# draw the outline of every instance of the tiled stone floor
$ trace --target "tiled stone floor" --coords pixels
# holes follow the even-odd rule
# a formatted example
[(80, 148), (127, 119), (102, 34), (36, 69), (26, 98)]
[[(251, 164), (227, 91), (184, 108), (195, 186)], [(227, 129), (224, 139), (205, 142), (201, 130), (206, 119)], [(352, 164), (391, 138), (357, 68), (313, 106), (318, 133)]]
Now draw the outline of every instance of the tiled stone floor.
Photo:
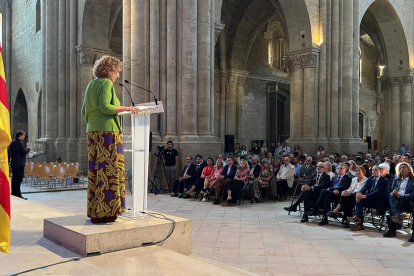
[[(246, 203), (238, 207), (223, 207), (193, 200), (172, 198), (168, 195), (158, 195), (148, 194), (148, 210), (193, 219), (193, 238), (192, 253), (197, 256), (211, 259), (260, 275), (413, 275), (414, 267), (414, 244), (406, 241), (409, 237), (408, 232), (400, 232), (396, 238), (387, 239), (382, 237), (383, 232), (370, 228), (357, 232), (342, 228), (336, 223), (321, 227), (314, 222), (303, 224), (299, 223), (300, 218), (298, 213), (291, 213), (290, 217), (282, 208), (289, 204), (285, 202), (279, 203), (269, 202), (251, 205)], [(62, 211), (77, 215), (85, 214), (86, 206), (86, 191), (69, 191), (65, 192), (27, 194), (28, 199)]]

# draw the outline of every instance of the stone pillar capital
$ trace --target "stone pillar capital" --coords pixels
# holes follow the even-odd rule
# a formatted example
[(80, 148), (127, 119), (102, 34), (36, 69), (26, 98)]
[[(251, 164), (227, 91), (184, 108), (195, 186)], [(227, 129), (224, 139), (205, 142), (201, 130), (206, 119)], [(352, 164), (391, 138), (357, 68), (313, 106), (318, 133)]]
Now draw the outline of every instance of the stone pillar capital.
[(290, 54), (285, 57), (286, 65), (287, 67), (289, 72), (293, 72), (295, 70), (307, 68), (316, 68), (318, 63), (318, 53), (313, 51), (311, 52), (302, 53), (294, 54), (295, 55)]
[(228, 72), (228, 80), (230, 84), (239, 86), (243, 86), (245, 82), (246, 78), (249, 74), (250, 73), (246, 71), (232, 70), (233, 71)]
[(393, 75), (389, 76), (389, 80), (391, 84), (391, 86), (412, 86), (414, 83), (414, 78), (413, 74), (409, 73), (410, 74), (398, 75)]
[(12, 0), (8, 0), (4, 1), (6, 2), (6, 9), (10, 10), (12, 6)]
[(219, 36), (225, 26), (225, 24), (222, 24), (218, 22), (216, 22), (215, 25), (214, 42), (214, 46), (217, 43)]
[(79, 66), (91, 66), (95, 60), (99, 59), (100, 58), (104, 55), (109, 55), (113, 54), (111, 50), (107, 49), (90, 48), (88, 47), (78, 46), (77, 45), (76, 50), (78, 53), (80, 59), (79, 62)]

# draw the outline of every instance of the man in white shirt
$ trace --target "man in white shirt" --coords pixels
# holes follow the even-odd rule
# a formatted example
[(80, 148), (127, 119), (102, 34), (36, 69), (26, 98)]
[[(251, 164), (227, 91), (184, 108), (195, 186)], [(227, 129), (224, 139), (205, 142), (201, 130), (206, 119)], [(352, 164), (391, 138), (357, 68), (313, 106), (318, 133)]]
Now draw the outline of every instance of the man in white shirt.
[(288, 191), (293, 185), (295, 171), (295, 167), (291, 164), (290, 163), (290, 159), (286, 156), (283, 160), (283, 164), (280, 169), (276, 177), (276, 182), (277, 192), (279, 199), (279, 201), (283, 201)]
[[(413, 169), (407, 162), (403, 162), (398, 165), (396, 169), (397, 177), (394, 181), (391, 189), (392, 191), (390, 195), (390, 215), (392, 216), (387, 216), (388, 228), (389, 228), (388, 232), (383, 235), (385, 237), (392, 237), (396, 236), (396, 231), (399, 225), (401, 225), (403, 221), (401, 215), (401, 213), (405, 212), (412, 213), (414, 209), (414, 180)], [(414, 242), (414, 238), (411, 238), (410, 241)]]

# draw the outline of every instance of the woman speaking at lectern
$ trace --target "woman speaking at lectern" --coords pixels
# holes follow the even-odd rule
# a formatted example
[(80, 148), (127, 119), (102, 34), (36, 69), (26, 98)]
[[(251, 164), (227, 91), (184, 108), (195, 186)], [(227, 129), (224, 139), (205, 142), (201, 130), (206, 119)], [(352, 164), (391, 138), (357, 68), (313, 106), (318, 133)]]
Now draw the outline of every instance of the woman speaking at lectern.
[(87, 214), (91, 219), (91, 223), (108, 222), (112, 222), (116, 220), (117, 216), (125, 211), (125, 181), (124, 160), (122, 136), (122, 131), (119, 118), (118, 113), (126, 111), (139, 112), (138, 108), (131, 106), (120, 106), (120, 102), (117, 97), (113, 84), (119, 76), (119, 73), (122, 69), (122, 64), (120, 60), (110, 56), (104, 56), (96, 61), (93, 68), (94, 79), (88, 84), (82, 108), (82, 115), (85, 119), (87, 124), (88, 168)]

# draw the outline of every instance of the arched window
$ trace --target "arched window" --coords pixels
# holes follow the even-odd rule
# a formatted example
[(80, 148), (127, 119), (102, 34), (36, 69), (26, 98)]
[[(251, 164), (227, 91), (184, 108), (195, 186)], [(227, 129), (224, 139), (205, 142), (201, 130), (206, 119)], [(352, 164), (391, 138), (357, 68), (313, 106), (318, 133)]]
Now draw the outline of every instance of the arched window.
[(36, 33), (41, 30), (41, 1), (39, 0), (37, 0), (36, 5)]

